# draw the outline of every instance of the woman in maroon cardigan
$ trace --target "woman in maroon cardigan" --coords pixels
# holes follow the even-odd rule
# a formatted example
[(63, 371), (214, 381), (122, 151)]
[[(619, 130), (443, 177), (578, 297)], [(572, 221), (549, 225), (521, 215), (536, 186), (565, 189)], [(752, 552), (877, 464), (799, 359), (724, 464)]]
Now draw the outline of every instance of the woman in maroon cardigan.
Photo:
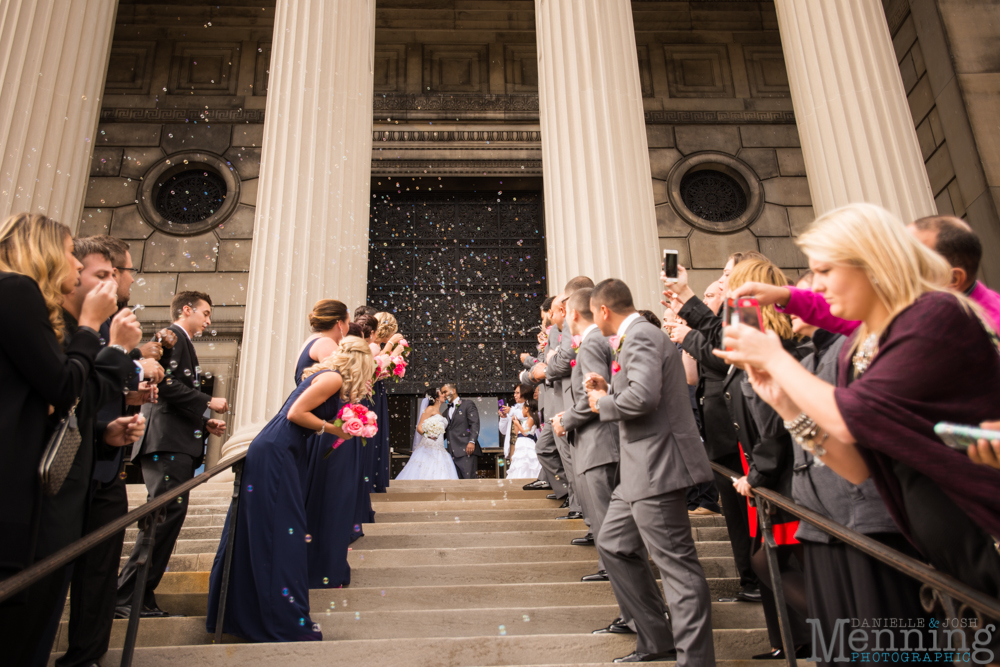
[(932, 430), (936, 422), (945, 421), (974, 425), (995, 416), (1000, 402), (1000, 353), (975, 307), (963, 297), (946, 290), (948, 266), (944, 259), (919, 244), (892, 214), (874, 205), (856, 204), (820, 217), (798, 241), (815, 273), (814, 289), (825, 297), (834, 316), (863, 323), (841, 353), (836, 388), (811, 375), (783, 350), (777, 337), (744, 326), (728, 328), (724, 344), (733, 351), (718, 354), (729, 362), (747, 366), (755, 390), (785, 419), (798, 442), (853, 485), (872, 477), (901, 531), (931, 564), (990, 596), (1000, 597), (1000, 558), (994, 536), (1000, 536), (1000, 470), (974, 464), (969, 457), (944, 445)]

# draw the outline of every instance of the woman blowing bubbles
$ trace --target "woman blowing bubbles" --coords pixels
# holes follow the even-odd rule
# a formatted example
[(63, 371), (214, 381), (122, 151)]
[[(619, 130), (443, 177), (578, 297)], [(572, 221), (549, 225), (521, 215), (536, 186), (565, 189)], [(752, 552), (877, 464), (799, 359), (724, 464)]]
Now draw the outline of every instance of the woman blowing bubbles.
[(896, 524), (931, 564), (992, 597), (1000, 597), (1000, 559), (993, 536), (1000, 536), (1000, 471), (973, 463), (967, 456), (944, 445), (932, 430), (940, 420), (975, 425), (995, 415), (1000, 401), (1000, 354), (976, 311), (964, 297), (946, 290), (950, 269), (944, 259), (918, 243), (892, 214), (876, 206), (858, 203), (821, 216), (798, 241), (814, 273), (813, 290), (823, 295), (835, 317), (862, 322), (840, 354), (836, 387), (812, 375), (784, 350), (778, 337), (743, 325), (727, 328), (724, 345), (731, 352), (716, 352), (727, 362), (745, 366), (755, 391), (780, 414), (796, 441), (853, 485), (872, 477)]

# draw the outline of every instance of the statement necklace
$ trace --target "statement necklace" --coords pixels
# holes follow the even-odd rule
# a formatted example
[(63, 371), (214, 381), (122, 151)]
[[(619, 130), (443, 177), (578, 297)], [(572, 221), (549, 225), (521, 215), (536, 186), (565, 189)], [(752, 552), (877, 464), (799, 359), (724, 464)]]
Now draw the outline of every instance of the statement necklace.
[(877, 334), (872, 333), (863, 342), (853, 356), (854, 375), (856, 379), (862, 375), (870, 366), (879, 349)]

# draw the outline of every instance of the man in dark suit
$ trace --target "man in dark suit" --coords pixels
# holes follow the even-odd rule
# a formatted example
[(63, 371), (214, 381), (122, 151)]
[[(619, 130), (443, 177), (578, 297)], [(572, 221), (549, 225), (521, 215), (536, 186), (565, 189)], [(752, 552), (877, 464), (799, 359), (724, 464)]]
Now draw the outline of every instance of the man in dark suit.
[(475, 479), (478, 462), (478, 458), (482, 453), (478, 440), (480, 425), (478, 409), (473, 401), (464, 401), (457, 395), (457, 388), (454, 383), (444, 384), (441, 391), (447, 401), (441, 405), (440, 412), (448, 421), (445, 433), (446, 445), (452, 455), (460, 479)]
[[(158, 401), (149, 411), (145, 437), (133, 453), (133, 460), (140, 464), (150, 500), (168, 493), (191, 478), (203, 459), (205, 443), (208, 433), (221, 434), (225, 427), (224, 421), (210, 419), (210, 412), (226, 413), (229, 405), (224, 397), (212, 398), (201, 392), (198, 361), (192, 339), (210, 325), (212, 305), (209, 295), (191, 290), (177, 293), (171, 304), (171, 314), (174, 320), (169, 329), (177, 337), (174, 347), (161, 358), (169, 374), (160, 386)], [(166, 507), (162, 523), (157, 524), (149, 574), (143, 599), (142, 616), (164, 616), (169, 615), (157, 606), (154, 591), (164, 574), (187, 512), (188, 496), (184, 495)], [(129, 616), (138, 569), (138, 548), (134, 550), (118, 577), (118, 605), (115, 617), (123, 618)], [(137, 546), (143, 538), (142, 530), (136, 539)]]
[[(691, 410), (680, 353), (660, 329), (636, 313), (629, 288), (621, 280), (609, 279), (598, 284), (592, 293), (591, 308), (602, 334), (617, 337), (617, 356), (610, 385), (600, 374), (592, 373), (585, 378), (590, 406), (603, 422), (618, 422), (620, 437), (620, 483), (615, 489), (596, 543), (607, 569), (618, 602), (634, 617), (638, 638), (635, 652), (614, 662), (644, 662), (675, 658), (681, 667), (715, 664), (708, 585), (697, 555), (686, 504), (687, 487), (712, 480), (712, 472)], [(659, 591), (645, 559), (644, 543), (661, 575), (671, 621), (663, 615)]]

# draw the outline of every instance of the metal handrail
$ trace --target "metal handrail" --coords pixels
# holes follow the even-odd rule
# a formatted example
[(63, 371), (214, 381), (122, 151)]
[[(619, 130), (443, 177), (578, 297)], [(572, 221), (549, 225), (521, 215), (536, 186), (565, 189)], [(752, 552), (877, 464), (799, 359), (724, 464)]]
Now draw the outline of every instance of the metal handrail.
[[(762, 532), (762, 544), (766, 551), (787, 663), (795, 666), (795, 648), (792, 643), (775, 549), (776, 545), (771, 531), (770, 506), (778, 508), (810, 524), (846, 544), (880, 561), (922, 583), (921, 600), (925, 610), (930, 613), (939, 603), (948, 618), (960, 618), (965, 610), (970, 610), (979, 616), (1000, 619), (1000, 599), (990, 597), (953, 577), (933, 568), (924, 562), (904, 554), (880, 542), (846, 527), (818, 513), (796, 503), (780, 493), (761, 487), (753, 487), (753, 496), (760, 501), (757, 512)], [(715, 462), (710, 462), (714, 472), (734, 480), (742, 475)]]
[(223, 572), (223, 588), (219, 609), (216, 642), (221, 641), (233, 541), (235, 535), (236, 521), (243, 463), (246, 455), (245, 451), (227, 462), (218, 464), (172, 490), (143, 504), (125, 515), (106, 524), (19, 573), (0, 582), (0, 602), (13, 596), (124, 530), (133, 523), (140, 522), (143, 529), (143, 539), (133, 547), (139, 551), (137, 562), (139, 566), (122, 656), (121, 665), (126, 667), (130, 666), (135, 646), (146, 581), (151, 561), (150, 557), (154, 542), (156, 525), (166, 506), (175, 502), (178, 497), (188, 493), (231, 467), (235, 474), (231, 522)]

